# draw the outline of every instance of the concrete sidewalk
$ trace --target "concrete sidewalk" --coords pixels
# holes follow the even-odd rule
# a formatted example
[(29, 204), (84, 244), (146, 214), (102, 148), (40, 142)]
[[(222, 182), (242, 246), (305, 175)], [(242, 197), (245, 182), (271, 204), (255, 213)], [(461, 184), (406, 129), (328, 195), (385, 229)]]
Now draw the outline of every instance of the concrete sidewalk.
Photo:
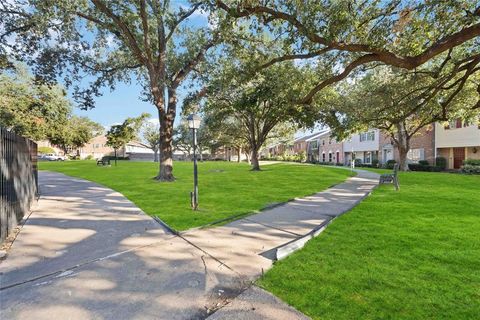
[(23, 228), (13, 246), (6, 261), (0, 264), (0, 314), (7, 319), (48, 318), (91, 319), (204, 319), (215, 310), (223, 306), (239, 294), (238, 298), (214, 314), (213, 319), (304, 319), (305, 317), (264, 291), (249, 285), (272, 265), (274, 260), (303, 245), (305, 241), (317, 234), (335, 217), (350, 209), (372, 190), (378, 181), (378, 175), (360, 170), (359, 175), (323, 192), (282, 205), (217, 228), (199, 229), (183, 233), (178, 236), (171, 234), (118, 193), (90, 182), (54, 173), (41, 172), (40, 176), (42, 196), (37, 207)]
[(223, 305), (225, 300), (243, 291), (247, 285), (238, 274), (177, 236), (171, 234), (120, 194), (109, 189), (87, 181), (69, 177), (56, 173), (40, 172), (41, 196), (37, 208), (26, 222), (11, 249), (6, 260), (0, 264), (0, 314), (3, 319), (203, 319), (218, 306)]

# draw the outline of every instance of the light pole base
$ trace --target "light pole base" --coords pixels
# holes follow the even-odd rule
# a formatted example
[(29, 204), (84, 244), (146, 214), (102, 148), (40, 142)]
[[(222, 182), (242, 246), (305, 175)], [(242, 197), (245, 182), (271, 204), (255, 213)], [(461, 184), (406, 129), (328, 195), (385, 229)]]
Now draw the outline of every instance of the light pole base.
[(193, 191), (191, 193), (190, 191), (191, 205), (192, 210), (196, 211), (198, 208), (198, 203), (196, 203), (195, 195)]

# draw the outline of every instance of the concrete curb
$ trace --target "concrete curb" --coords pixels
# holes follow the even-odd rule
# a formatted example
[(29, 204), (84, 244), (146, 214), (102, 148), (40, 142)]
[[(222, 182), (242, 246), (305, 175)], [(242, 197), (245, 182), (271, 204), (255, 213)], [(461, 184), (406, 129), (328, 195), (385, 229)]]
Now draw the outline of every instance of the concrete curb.
[(304, 247), (305, 244), (310, 240), (316, 237), (325, 230), (330, 223), (337, 218), (350, 211), (363, 201), (367, 197), (378, 187), (378, 183), (368, 192), (365, 195), (355, 202), (351, 208), (339, 214), (324, 222), (305, 235), (289, 242), (277, 248), (275, 254), (276, 260), (281, 260), (298, 250)]

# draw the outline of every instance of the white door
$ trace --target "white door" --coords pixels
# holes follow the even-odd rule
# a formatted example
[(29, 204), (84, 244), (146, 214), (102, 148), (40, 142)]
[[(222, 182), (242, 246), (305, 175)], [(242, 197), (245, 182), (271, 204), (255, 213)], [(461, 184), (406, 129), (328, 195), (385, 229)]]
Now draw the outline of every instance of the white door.
[(393, 160), (393, 153), (392, 149), (384, 149), (383, 152), (383, 162), (385, 163), (390, 160)]

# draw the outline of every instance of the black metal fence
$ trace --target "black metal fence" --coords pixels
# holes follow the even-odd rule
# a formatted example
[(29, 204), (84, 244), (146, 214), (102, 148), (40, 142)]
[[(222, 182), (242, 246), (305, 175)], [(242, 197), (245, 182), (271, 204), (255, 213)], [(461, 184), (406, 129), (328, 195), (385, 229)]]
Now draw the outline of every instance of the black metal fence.
[(22, 219), (29, 210), (31, 205), (38, 193), (37, 149), (37, 144), (32, 141), (0, 127), (0, 243), (4, 240)]

